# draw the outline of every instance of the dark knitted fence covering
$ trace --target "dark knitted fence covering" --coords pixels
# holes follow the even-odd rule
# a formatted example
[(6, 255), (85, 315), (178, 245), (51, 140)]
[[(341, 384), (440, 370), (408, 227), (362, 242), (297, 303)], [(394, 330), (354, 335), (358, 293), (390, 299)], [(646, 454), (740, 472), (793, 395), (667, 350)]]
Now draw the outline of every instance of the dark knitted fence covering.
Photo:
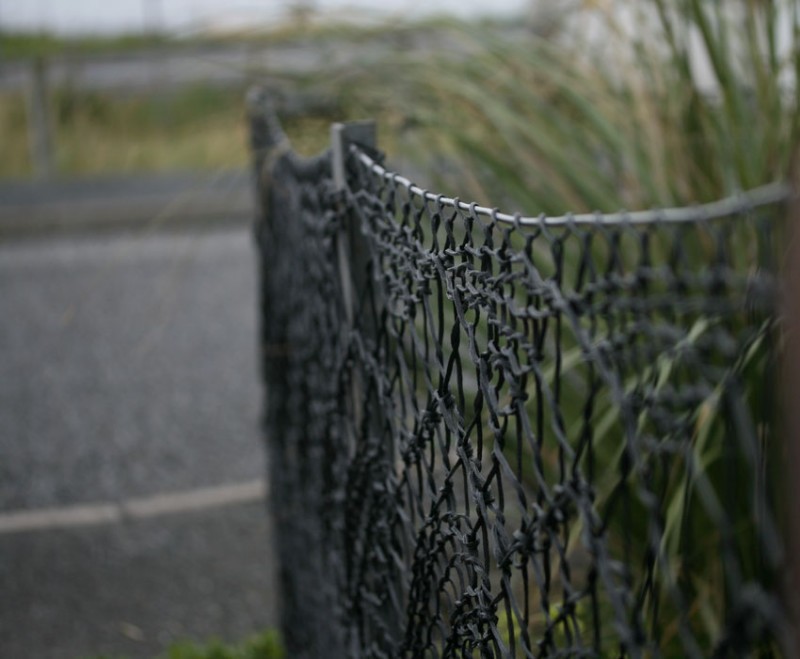
[(777, 184), (707, 206), (645, 213), (549, 218), (509, 216), (424, 191), (382, 168), (379, 152), (352, 143), (346, 151), (346, 187), (336, 189), (331, 153), (306, 161), (294, 156), (264, 103), (253, 101), (253, 138), (263, 211), (256, 230), (262, 274), (263, 349), (272, 505), (281, 560), (283, 627), (291, 657), (646, 657), (783, 656), (793, 652), (781, 595), (784, 570), (782, 455), (776, 392), (781, 287), (777, 272), (785, 230), (787, 190)]

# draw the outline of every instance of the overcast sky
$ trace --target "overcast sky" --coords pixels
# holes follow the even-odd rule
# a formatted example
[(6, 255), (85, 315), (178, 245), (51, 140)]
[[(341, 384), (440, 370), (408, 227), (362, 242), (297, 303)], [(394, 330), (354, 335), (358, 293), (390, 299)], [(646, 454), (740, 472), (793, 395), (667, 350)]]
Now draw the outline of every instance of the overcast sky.
[[(215, 25), (251, 25), (255, 22), (277, 21), (284, 15), (292, 0), (0, 0), (0, 29), (33, 30), (45, 30), (65, 33), (88, 32), (129, 32), (141, 30), (144, 25), (158, 23), (165, 29), (176, 31), (202, 29)], [(341, 11), (347, 15), (368, 16), (379, 12), (416, 16), (441, 12), (464, 16), (518, 12), (529, 0), (395, 0), (310, 0), (313, 5), (326, 12)]]

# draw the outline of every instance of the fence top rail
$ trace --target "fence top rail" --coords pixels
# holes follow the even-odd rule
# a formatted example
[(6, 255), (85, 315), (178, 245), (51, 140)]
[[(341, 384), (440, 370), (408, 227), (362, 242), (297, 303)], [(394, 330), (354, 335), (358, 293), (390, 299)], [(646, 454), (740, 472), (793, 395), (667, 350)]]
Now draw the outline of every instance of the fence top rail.
[(613, 213), (603, 213), (599, 212), (575, 214), (570, 213), (560, 216), (528, 216), (504, 213), (497, 209), (465, 202), (456, 197), (449, 197), (426, 190), (400, 174), (388, 170), (355, 144), (350, 144), (350, 150), (362, 165), (379, 177), (407, 189), (411, 195), (419, 198), (425, 202), (432, 202), (441, 207), (449, 207), (476, 215), (488, 217), (499, 223), (528, 227), (559, 227), (575, 225), (622, 225), (677, 224), (711, 220), (738, 215), (762, 206), (789, 201), (793, 195), (790, 185), (785, 182), (774, 182), (709, 203), (681, 207), (634, 211), (620, 211)]

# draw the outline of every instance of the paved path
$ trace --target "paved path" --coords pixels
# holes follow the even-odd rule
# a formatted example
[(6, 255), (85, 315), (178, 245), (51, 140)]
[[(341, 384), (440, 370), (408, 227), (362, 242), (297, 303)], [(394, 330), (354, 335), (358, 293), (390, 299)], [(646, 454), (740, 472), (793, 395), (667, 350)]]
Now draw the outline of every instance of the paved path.
[[(366, 35), (356, 39), (334, 34), (306, 39), (208, 45), (174, 44), (170, 47), (110, 54), (66, 55), (53, 59), (49, 67), (48, 78), (52, 85), (63, 85), (90, 90), (113, 90), (123, 94), (142, 90), (173, 89), (175, 85), (197, 83), (236, 87), (270, 77), (277, 85), (288, 77), (318, 75), (323, 72), (346, 70), (405, 52), (420, 52), (423, 56), (460, 45), (451, 38), (436, 31), (422, 28), (412, 31)], [(27, 90), (32, 66), (29, 61), (10, 61), (0, 65), (0, 91)]]
[[(177, 638), (240, 637), (277, 621), (268, 523), (258, 483), (265, 471), (258, 429), (260, 389), (256, 363), (255, 258), (248, 230), (240, 228), (172, 234), (129, 234), (20, 240), (0, 244), (0, 640), (0, 657), (74, 658), (99, 655), (150, 657)], [(48, 524), (43, 508), (63, 521), (66, 512), (84, 509), (122, 511), (91, 524)], [(32, 516), (42, 522), (21, 532), (18, 521)]]

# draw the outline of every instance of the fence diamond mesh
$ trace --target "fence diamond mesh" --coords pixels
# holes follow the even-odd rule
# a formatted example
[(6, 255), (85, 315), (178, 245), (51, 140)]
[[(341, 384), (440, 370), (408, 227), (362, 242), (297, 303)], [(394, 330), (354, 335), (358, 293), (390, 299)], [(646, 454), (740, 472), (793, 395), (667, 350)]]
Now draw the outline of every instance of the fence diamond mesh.
[(344, 151), (345, 180), (336, 182), (331, 152), (306, 161), (293, 154), (261, 97), (252, 102), (253, 139), (263, 212), (257, 227), (262, 279), (263, 348), (271, 488), (282, 575), (283, 628), (291, 656), (426, 657), (676, 657), (783, 655), (792, 651), (781, 595), (783, 564), (781, 447), (774, 385), (778, 347), (779, 257), (785, 230), (786, 188), (773, 186), (707, 206), (650, 213), (544, 218), (510, 216), (427, 192), (383, 168), (377, 150), (351, 142)]

